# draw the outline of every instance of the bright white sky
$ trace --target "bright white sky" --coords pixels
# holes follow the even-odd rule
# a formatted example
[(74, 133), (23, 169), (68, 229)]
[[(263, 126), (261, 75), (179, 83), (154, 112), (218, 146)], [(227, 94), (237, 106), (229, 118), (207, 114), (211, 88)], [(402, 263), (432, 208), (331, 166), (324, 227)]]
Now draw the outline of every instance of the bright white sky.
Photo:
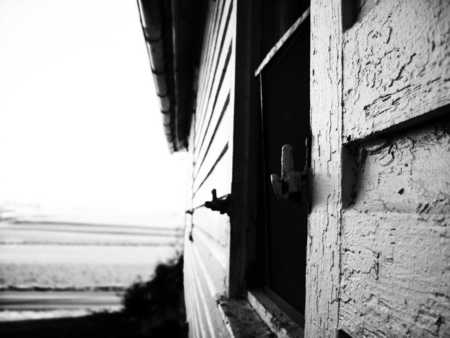
[(154, 215), (171, 211), (182, 212), (185, 206), (185, 185), (187, 181), (187, 154), (170, 155), (163, 131), (161, 116), (153, 85), (148, 58), (140, 25), (136, 1), (128, 0), (0, 0), (0, 203), (39, 204), (44, 214), (59, 214), (86, 217), (117, 219), (144, 217), (151, 221)]

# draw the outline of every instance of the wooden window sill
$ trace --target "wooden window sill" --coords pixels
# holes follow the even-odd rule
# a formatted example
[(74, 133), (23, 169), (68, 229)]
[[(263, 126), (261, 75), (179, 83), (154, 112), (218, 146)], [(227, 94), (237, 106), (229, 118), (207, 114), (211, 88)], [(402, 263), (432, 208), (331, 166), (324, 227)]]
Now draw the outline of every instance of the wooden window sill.
[(231, 337), (235, 338), (244, 337), (257, 337), (266, 338), (273, 337), (273, 333), (248, 302), (244, 299), (241, 300), (229, 299), (227, 300), (222, 300), (218, 301), (218, 307), (226, 327)]
[(248, 302), (262, 320), (277, 337), (304, 337), (304, 329), (289, 317), (262, 291), (249, 291), (247, 296)]

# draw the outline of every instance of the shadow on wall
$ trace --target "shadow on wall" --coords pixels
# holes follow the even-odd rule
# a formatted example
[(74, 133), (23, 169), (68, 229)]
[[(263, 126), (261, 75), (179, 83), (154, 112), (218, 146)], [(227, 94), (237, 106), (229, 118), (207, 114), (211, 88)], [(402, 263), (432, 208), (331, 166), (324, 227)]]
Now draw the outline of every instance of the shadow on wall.
[(124, 309), (120, 312), (112, 313), (98, 313), (82, 317), (6, 322), (0, 323), (0, 337), (7, 338), (43, 337), (50, 338), (69, 338), (82, 337), (86, 338), (101, 337), (118, 338), (171, 337), (176, 338), (187, 337), (188, 331), (185, 314), (183, 290), (183, 257), (181, 256), (165, 264), (159, 264), (152, 279), (148, 281), (139, 281), (130, 286), (125, 292), (123, 300)]

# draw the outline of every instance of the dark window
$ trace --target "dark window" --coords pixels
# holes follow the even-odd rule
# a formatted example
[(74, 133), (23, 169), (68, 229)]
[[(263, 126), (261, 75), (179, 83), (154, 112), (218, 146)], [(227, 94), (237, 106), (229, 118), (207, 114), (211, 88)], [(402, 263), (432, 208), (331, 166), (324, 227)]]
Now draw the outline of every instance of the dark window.
[[(308, 156), (309, 150), (307, 146), (310, 133), (309, 120), (310, 105), (309, 100), (310, 42), (310, 29), (309, 16), (302, 10), (305, 6), (300, 1), (281, 1), (281, 5), (274, 13), (285, 13), (278, 20), (272, 19), (273, 34), (269, 34), (265, 29), (263, 35), (263, 51), (266, 41), (275, 44), (274, 36), (281, 36), (287, 32), (288, 37), (282, 45), (272, 46), (272, 49), (257, 71), (260, 89), (260, 127), (261, 178), (260, 225), (258, 240), (258, 258), (261, 269), (262, 278), (259, 287), (263, 287), (267, 293), (285, 312), (303, 325), (303, 318), (305, 298), (305, 279), (308, 205), (304, 199), (287, 200), (277, 198), (273, 192), (270, 180), (270, 173), (280, 173), (281, 149), (284, 144), (293, 146), (295, 170), (301, 172), (308, 166)], [(267, 8), (263, 8), (264, 15), (268, 15)], [(271, 2), (272, 6), (278, 2)]]

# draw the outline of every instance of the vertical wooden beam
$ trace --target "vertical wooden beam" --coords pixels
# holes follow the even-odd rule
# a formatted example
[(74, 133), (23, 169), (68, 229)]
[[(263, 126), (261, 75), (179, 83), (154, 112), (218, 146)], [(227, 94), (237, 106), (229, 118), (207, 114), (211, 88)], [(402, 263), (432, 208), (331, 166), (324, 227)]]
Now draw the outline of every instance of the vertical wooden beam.
[(340, 267), (341, 183), (341, 173), (342, 95), (342, 35), (341, 0), (311, 0), (311, 124), (312, 136), (311, 165), (312, 209), (308, 223), (308, 232), (305, 323), (305, 337), (334, 337), (338, 326)]
[(236, 14), (234, 47), (236, 58), (235, 62), (234, 108), (233, 151), (232, 200), (230, 247), (229, 286), (229, 297), (244, 297), (247, 289), (246, 278), (249, 255), (248, 251), (255, 239), (250, 234), (255, 226), (257, 202), (256, 190), (257, 156), (256, 152), (257, 146), (255, 122), (257, 118), (257, 111), (254, 98), (257, 86), (253, 73), (256, 63), (256, 58), (259, 54), (258, 41), (255, 37), (256, 28), (254, 26), (256, 14), (255, 8), (256, 4), (254, 0), (239, 1), (235, 0), (233, 4)]

